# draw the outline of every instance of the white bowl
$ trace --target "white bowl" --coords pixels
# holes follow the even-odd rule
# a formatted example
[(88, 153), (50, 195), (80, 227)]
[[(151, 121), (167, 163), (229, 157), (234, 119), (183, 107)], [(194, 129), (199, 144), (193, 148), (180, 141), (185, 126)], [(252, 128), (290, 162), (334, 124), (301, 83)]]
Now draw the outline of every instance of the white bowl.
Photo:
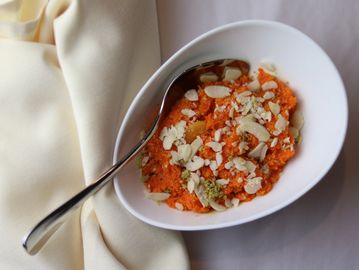
[(148, 80), (134, 100), (126, 115), (118, 135), (114, 156), (114, 162), (133, 146), (138, 140), (140, 132), (146, 122), (149, 109), (158, 103), (167, 82), (179, 72), (192, 65), (210, 60), (224, 58), (236, 58), (248, 61), (255, 70), (261, 60), (267, 59), (275, 63), (280, 78), (287, 80), (295, 91), (306, 122), (302, 131), (303, 141), (295, 158), (288, 163), (280, 179), (270, 193), (226, 211), (210, 214), (200, 214), (189, 212), (182, 212), (168, 207), (165, 203), (158, 204), (144, 197), (144, 185), (139, 179), (139, 170), (133, 161), (122, 170), (114, 182), (116, 191), (121, 202), (133, 215), (145, 222), (159, 227), (178, 230), (201, 230), (228, 227), (257, 219), (281, 209), (297, 199), (314, 186), (328, 171), (335, 161), (343, 144), (347, 127), (347, 119), (348, 115), (346, 93), (338, 71), (325, 52), (310, 38), (296, 29), (280, 23), (267, 21), (243, 21), (226, 25), (208, 32), (197, 38), (181, 49), (162, 65), (156, 73)]

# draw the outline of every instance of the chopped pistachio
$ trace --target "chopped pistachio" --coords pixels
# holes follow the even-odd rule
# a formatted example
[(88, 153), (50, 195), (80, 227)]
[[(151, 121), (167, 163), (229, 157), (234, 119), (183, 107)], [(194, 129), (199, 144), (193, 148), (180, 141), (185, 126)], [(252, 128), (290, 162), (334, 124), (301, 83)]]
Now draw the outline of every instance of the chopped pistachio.
[(183, 179), (187, 179), (190, 175), (190, 171), (186, 169), (182, 171), (181, 174), (181, 178)]
[(204, 181), (205, 194), (206, 194), (208, 199), (212, 199), (221, 198), (225, 195), (224, 194), (221, 188), (221, 185), (218, 184), (214, 181), (206, 180), (208, 181)]

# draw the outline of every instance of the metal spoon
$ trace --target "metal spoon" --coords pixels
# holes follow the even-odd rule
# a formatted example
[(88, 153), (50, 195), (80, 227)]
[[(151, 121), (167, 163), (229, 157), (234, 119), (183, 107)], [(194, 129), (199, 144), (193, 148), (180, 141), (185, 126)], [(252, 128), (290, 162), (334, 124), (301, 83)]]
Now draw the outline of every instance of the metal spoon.
[(110, 182), (123, 166), (129, 162), (146, 144), (155, 133), (161, 121), (172, 107), (177, 100), (181, 98), (188, 89), (197, 87), (199, 80), (199, 75), (210, 71), (215, 72), (223, 71), (225, 65), (235, 66), (241, 69), (243, 73), (248, 73), (249, 65), (245, 62), (233, 59), (221, 59), (200, 64), (187, 69), (170, 82), (165, 92), (158, 112), (152, 122), (152, 124), (142, 139), (121, 159), (104, 173), (95, 181), (52, 212), (43, 219), (26, 235), (23, 238), (22, 244), (28, 254), (33, 255), (39, 251), (47, 241), (74, 211), (84, 203), (89, 197), (93, 195), (105, 185)]

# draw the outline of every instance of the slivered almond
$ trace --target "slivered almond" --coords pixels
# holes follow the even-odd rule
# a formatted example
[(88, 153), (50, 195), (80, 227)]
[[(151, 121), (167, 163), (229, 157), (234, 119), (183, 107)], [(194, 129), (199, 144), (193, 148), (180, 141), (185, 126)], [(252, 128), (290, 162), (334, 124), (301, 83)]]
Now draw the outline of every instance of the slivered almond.
[(191, 89), (187, 91), (184, 96), (186, 96), (184, 97), (190, 101), (198, 101), (198, 94), (196, 90), (195, 89)]
[(256, 137), (259, 141), (264, 142), (268, 141), (270, 137), (270, 135), (266, 128), (260, 124), (259, 124), (255, 122), (247, 121), (249, 122), (242, 122), (240, 125), (240, 129), (244, 132), (248, 132)]
[(231, 89), (225, 86), (215, 85), (212, 85), (205, 87), (204, 92), (205, 90), (206, 95), (212, 98), (223, 98), (229, 96), (231, 92)]

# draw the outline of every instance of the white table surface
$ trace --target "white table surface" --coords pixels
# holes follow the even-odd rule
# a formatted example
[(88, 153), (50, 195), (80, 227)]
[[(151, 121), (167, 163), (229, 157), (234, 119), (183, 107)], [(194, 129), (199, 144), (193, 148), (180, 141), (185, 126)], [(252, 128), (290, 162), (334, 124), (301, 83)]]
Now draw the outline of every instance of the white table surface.
[(332, 0), (282, 0), (237, 0), (157, 0), (162, 58), (163, 62), (178, 49), (197, 36), (213, 28), (230, 22), (247, 19), (267, 19), (279, 21), (289, 24), (299, 29), (314, 39), (327, 52), (338, 68), (346, 87), (349, 103), (349, 125), (344, 148), (334, 166), (319, 184), (301, 198), (289, 206), (271, 215), (256, 221), (226, 229), (197, 232), (183, 232), (184, 237), (189, 253), (193, 269), (289, 269), (293, 270), (300, 269), (359, 269), (359, 181), (357, 171), (359, 167), (359, 15), (359, 2), (355, 0), (336, 1)]

